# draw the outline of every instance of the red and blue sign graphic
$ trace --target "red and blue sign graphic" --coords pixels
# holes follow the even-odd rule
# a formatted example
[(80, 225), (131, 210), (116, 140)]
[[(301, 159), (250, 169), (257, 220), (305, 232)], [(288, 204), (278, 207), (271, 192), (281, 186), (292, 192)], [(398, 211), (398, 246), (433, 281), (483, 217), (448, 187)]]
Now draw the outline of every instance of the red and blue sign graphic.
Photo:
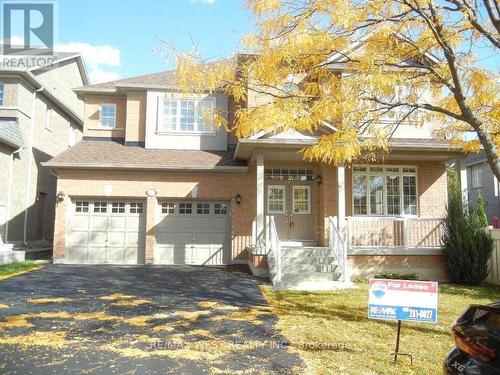
[(368, 317), (372, 319), (385, 319), (400, 320), (433, 323), (437, 323), (438, 283), (434, 282), (403, 280), (377, 279), (369, 279), (369, 286)]

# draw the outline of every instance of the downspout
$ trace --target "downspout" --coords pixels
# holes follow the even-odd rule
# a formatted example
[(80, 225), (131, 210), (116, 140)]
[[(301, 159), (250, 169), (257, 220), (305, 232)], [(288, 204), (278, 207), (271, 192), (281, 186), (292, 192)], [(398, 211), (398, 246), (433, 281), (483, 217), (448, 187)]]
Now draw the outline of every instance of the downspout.
[(11, 153), (10, 155), (8, 169), (7, 192), (7, 197), (5, 217), (4, 224), (5, 222), (4, 235), (4, 242), (8, 244), (8, 235), (10, 216), (9, 218), (10, 210), (11, 199), (12, 183), (13, 173), (14, 155), (19, 153), (23, 149), (21, 147)]
[(33, 101), (31, 114), (31, 118), (29, 140), (28, 148), (27, 149), (29, 153), (28, 158), (28, 170), (26, 182), (26, 186), (24, 218), (23, 235), (23, 241), (24, 245), (27, 245), (27, 233), (28, 211), (28, 207), (30, 199), (31, 186), (31, 180), (33, 157), (33, 146), (34, 132), (36, 113), (36, 105), (37, 93), (43, 91), (44, 87), (43, 86), (39, 88), (34, 90), (33, 95)]

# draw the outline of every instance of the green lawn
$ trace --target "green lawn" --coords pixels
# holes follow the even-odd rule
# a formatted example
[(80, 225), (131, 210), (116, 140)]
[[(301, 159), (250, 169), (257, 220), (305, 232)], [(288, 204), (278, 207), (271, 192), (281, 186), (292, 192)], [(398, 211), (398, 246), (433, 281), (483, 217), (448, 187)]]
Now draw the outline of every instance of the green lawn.
[(34, 269), (39, 268), (41, 267), (37, 264), (31, 261), (25, 261), (23, 262), (18, 262), (10, 264), (2, 265), (0, 265), (0, 280), (19, 273), (28, 271)]
[[(442, 374), (442, 362), (454, 343), (450, 334), (450, 326), (458, 316), (469, 304), (476, 303), (485, 304), (500, 300), (500, 286), (487, 285), (480, 287), (467, 287), (448, 284), (439, 285), (439, 301), (438, 324), (414, 323), (403, 322), (400, 351), (412, 353), (414, 360), (413, 368), (409, 366), (409, 359), (401, 357), (395, 366), (390, 352), (394, 351), (397, 322), (369, 320), (367, 316), (368, 283), (359, 283), (355, 289), (326, 292), (313, 292), (273, 291), (264, 287), (264, 294), (279, 318), (278, 328), (297, 349), (308, 365), (307, 374)], [(302, 342), (329, 343), (331, 348), (315, 350), (300, 348)], [(345, 345), (347, 350), (336, 349), (334, 345)]]

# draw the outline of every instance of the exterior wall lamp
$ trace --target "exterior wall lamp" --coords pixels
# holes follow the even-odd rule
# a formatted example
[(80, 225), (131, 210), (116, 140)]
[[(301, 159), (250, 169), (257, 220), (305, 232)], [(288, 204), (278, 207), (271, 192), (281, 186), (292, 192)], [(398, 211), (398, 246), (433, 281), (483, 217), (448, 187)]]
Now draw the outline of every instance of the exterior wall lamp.
[(155, 197), (157, 195), (157, 191), (153, 188), (148, 189), (145, 193), (147, 195), (145, 196), (151, 197)]
[(322, 177), (321, 175), (317, 175), (316, 178), (316, 182), (317, 180), (318, 185), (322, 184), (323, 180), (322, 182)]
[(242, 198), (240, 194), (238, 194), (235, 196), (235, 200), (238, 205), (241, 203)]
[(63, 201), (65, 197), (65, 193), (63, 191), (59, 191), (57, 194), (57, 200), (59, 201)]

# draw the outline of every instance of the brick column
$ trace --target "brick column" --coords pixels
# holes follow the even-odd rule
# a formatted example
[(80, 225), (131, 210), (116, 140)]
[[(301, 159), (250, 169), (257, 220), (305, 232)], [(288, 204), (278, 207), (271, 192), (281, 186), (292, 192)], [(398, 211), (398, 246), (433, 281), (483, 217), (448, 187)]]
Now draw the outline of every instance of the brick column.
[(59, 263), (63, 261), (65, 254), (66, 229), (67, 223), (67, 215), (68, 209), (71, 205), (70, 198), (66, 196), (64, 200), (58, 202), (56, 198), (55, 217), (54, 236), (53, 245), (53, 259), (54, 263)]
[(156, 224), (155, 220), (157, 205), (157, 200), (156, 196), (150, 197), (148, 195), (146, 205), (146, 228), (145, 251), (145, 264), (152, 264), (154, 260), (155, 233)]

